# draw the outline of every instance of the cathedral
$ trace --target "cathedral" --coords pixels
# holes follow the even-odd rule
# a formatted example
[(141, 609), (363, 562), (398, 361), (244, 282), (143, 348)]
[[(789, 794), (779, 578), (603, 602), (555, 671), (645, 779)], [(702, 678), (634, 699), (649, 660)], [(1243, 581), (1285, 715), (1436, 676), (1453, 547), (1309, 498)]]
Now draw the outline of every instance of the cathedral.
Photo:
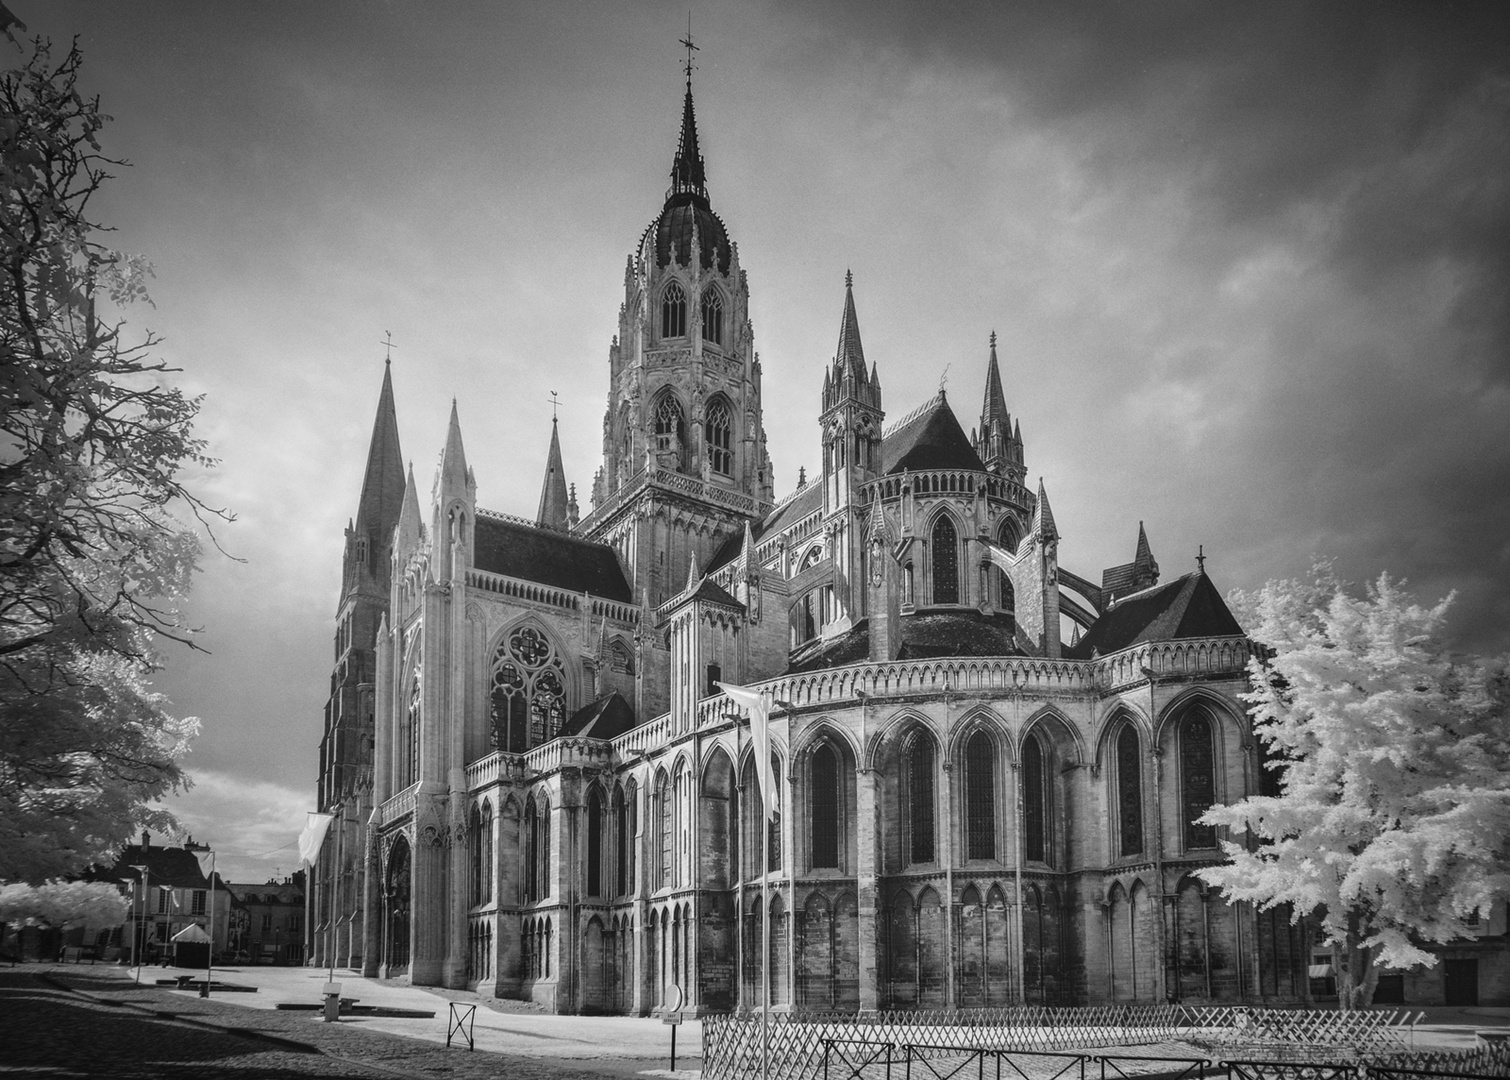
[[(1198, 823), (1206, 807), (1264, 789), (1270, 781), (1240, 700), (1252, 645), (1203, 569), (1165, 580), (1140, 523), (1129, 562), (1083, 577), (1060, 564), (1060, 539), (1043, 480), (1029, 485), (1023, 425), (1009, 413), (993, 337), (980, 358), (986, 392), (969, 435), (945, 393), (889, 411), (877, 365), (865, 361), (855, 284), (847, 277), (815, 417), (822, 472), (778, 497), (763, 424), (764, 389), (738, 247), (710, 200), (688, 77), (669, 191), (627, 260), (590, 512), (582, 514), (552, 425), (537, 513), (526, 518), (479, 507), (456, 407), (429, 491), (403, 466), (392, 383), (385, 371), (355, 520), (347, 527), (333, 671), (320, 751), (319, 807), (337, 816), (310, 887), (310, 963), (537, 1002), (556, 1013), (659, 1014), (675, 996), (694, 1014), (758, 1009), (764, 959), (776, 1010), (842, 1011), (1132, 1002), (1288, 1002), (1308, 999), (1306, 927), (1209, 890), (1192, 872), (1219, 860), (1223, 831)], [(716, 684), (768, 691), (776, 804), (768, 816), (752, 758), (749, 721)]]

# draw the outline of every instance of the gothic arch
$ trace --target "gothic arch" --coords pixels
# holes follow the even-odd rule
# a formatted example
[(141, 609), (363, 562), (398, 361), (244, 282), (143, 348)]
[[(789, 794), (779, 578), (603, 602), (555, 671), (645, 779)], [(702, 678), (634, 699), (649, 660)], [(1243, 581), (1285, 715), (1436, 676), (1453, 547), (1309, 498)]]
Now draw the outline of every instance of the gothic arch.
[(1007, 721), (993, 709), (983, 704), (975, 706), (963, 717), (954, 724), (951, 730), (946, 751), (950, 761), (960, 761), (966, 741), (977, 731), (985, 731), (992, 739), (1007, 763), (1015, 758), (1015, 749), (1009, 736)]
[[(967, 603), (969, 595), (969, 576), (966, 555), (969, 533), (962, 523), (960, 518), (946, 502), (942, 501), (925, 514), (923, 536), (927, 538), (927, 602), (931, 605), (954, 605)], [(946, 550), (941, 547), (942, 533), (946, 528), (949, 533), (950, 548)]]
[(1032, 714), (1023, 725), (1016, 752), (1020, 760), (1020, 743), (1030, 732), (1039, 729), (1055, 751), (1072, 764), (1080, 765), (1085, 763), (1085, 746), (1078, 729), (1060, 710), (1051, 705), (1044, 705)]
[(912, 725), (920, 726), (933, 735), (934, 721), (922, 713), (910, 707), (903, 707), (883, 721), (881, 725), (869, 738), (862, 768), (876, 769), (880, 766), (883, 755), (895, 753), (903, 736)]
[(861, 758), (861, 749), (851, 733), (827, 717), (823, 717), (804, 728), (799, 736), (795, 737), (792, 752), (792, 760), (797, 763), (811, 753), (819, 743), (826, 739), (841, 744), (846, 747), (852, 759), (858, 762)]
[(1104, 769), (1108, 763), (1109, 746), (1111, 738), (1124, 722), (1131, 722), (1138, 730), (1140, 739), (1147, 745), (1152, 745), (1153, 726), (1148, 717), (1141, 709), (1123, 701), (1117, 701), (1107, 708), (1097, 728), (1095, 736), (1093, 765), (1098, 770)]
[(1217, 737), (1220, 741), (1230, 732), (1235, 732), (1241, 741), (1246, 742), (1244, 737), (1247, 717), (1231, 700), (1206, 686), (1196, 685), (1187, 688), (1180, 692), (1160, 711), (1155, 729), (1160, 746), (1166, 745), (1171, 735), (1174, 724), (1187, 709), (1197, 703), (1207, 706), (1217, 723)]

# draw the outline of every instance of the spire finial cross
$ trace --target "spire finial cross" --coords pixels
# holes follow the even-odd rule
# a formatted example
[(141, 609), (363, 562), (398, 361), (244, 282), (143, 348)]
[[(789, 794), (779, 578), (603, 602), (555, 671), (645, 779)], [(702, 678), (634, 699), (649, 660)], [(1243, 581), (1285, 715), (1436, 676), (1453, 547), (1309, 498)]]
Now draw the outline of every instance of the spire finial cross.
[(997, 332), (993, 329), (990, 333), (989, 338), (989, 342), (991, 349), (995, 350), (997, 342)]
[(1203, 550), (1203, 545), (1198, 545), (1198, 554), (1196, 558), (1198, 565), (1198, 571), (1204, 575), (1204, 564), (1206, 560)]
[(691, 13), (689, 9), (687, 36), (678, 42), (686, 48), (686, 58), (684, 62), (684, 70), (689, 86), (692, 72), (696, 67), (692, 58), (692, 52), (701, 50), (693, 42), (691, 30)]
[(554, 425), (557, 421), (558, 397), (557, 392), (551, 389), (550, 395), (553, 413), (552, 419)]
[(385, 364), (391, 365), (391, 351), (394, 347), (391, 340), (391, 331), (385, 330), (385, 341), (381, 343), (385, 346)]
[(851, 270), (847, 269), (846, 271), (845, 282), (846, 289), (852, 288), (853, 280), (853, 275)]

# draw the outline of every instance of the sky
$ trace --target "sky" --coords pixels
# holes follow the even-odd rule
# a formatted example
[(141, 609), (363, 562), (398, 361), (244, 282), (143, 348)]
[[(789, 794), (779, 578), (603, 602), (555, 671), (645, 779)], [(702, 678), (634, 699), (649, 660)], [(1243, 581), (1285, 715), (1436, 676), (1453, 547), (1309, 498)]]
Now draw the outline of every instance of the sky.
[[(1510, 12), (1504, 3), (801, 3), (778, 0), (695, 0), (695, 98), (710, 195), (746, 268), (778, 497), (819, 462), (817, 417), (823, 368), (834, 352), (849, 269), (867, 357), (878, 365), (888, 415), (898, 419), (943, 386), (967, 431), (978, 421), (990, 333), (996, 332), (1008, 406), (1022, 425), (1030, 483), (1043, 476), (1061, 533), (1060, 562), (1085, 577), (1130, 559), (1141, 520), (1166, 578), (1193, 570), (1198, 546), (1223, 591), (1306, 574), (1317, 556), (1358, 582), (1389, 572), (1430, 602), (1455, 592), (1449, 632), (1456, 648), (1493, 653), (1510, 648)], [(81, 42), (84, 88), (102, 99), (105, 151), (130, 161), (92, 207), (116, 246), (153, 262), (152, 302), (128, 313), (133, 332), (157, 331), (182, 387), (206, 395), (198, 426), (220, 466), (192, 479), (197, 492), (238, 515), (208, 550), (188, 608), (205, 653), (168, 648), (158, 686), (204, 726), (187, 764), (195, 786), (169, 806), (234, 881), (293, 871), (293, 841), (314, 801), (318, 743), (330, 675), (344, 527), (356, 505), (389, 331), (402, 447), (427, 491), (454, 396), (482, 507), (532, 516), (538, 501), (556, 390), (566, 471), (588, 511), (626, 257), (660, 209), (678, 136), (686, 3), (161, 3), (6, 0), (31, 34)]]

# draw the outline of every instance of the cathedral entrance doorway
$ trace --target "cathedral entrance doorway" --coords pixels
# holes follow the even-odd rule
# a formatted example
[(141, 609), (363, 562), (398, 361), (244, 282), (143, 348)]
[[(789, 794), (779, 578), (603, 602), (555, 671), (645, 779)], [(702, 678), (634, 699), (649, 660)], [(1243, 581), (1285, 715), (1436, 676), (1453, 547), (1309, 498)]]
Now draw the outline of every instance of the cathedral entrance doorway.
[(407, 839), (401, 836), (396, 839), (390, 852), (383, 890), (383, 913), (385, 977), (393, 977), (406, 971), (409, 965), (411, 892), (410, 851)]

